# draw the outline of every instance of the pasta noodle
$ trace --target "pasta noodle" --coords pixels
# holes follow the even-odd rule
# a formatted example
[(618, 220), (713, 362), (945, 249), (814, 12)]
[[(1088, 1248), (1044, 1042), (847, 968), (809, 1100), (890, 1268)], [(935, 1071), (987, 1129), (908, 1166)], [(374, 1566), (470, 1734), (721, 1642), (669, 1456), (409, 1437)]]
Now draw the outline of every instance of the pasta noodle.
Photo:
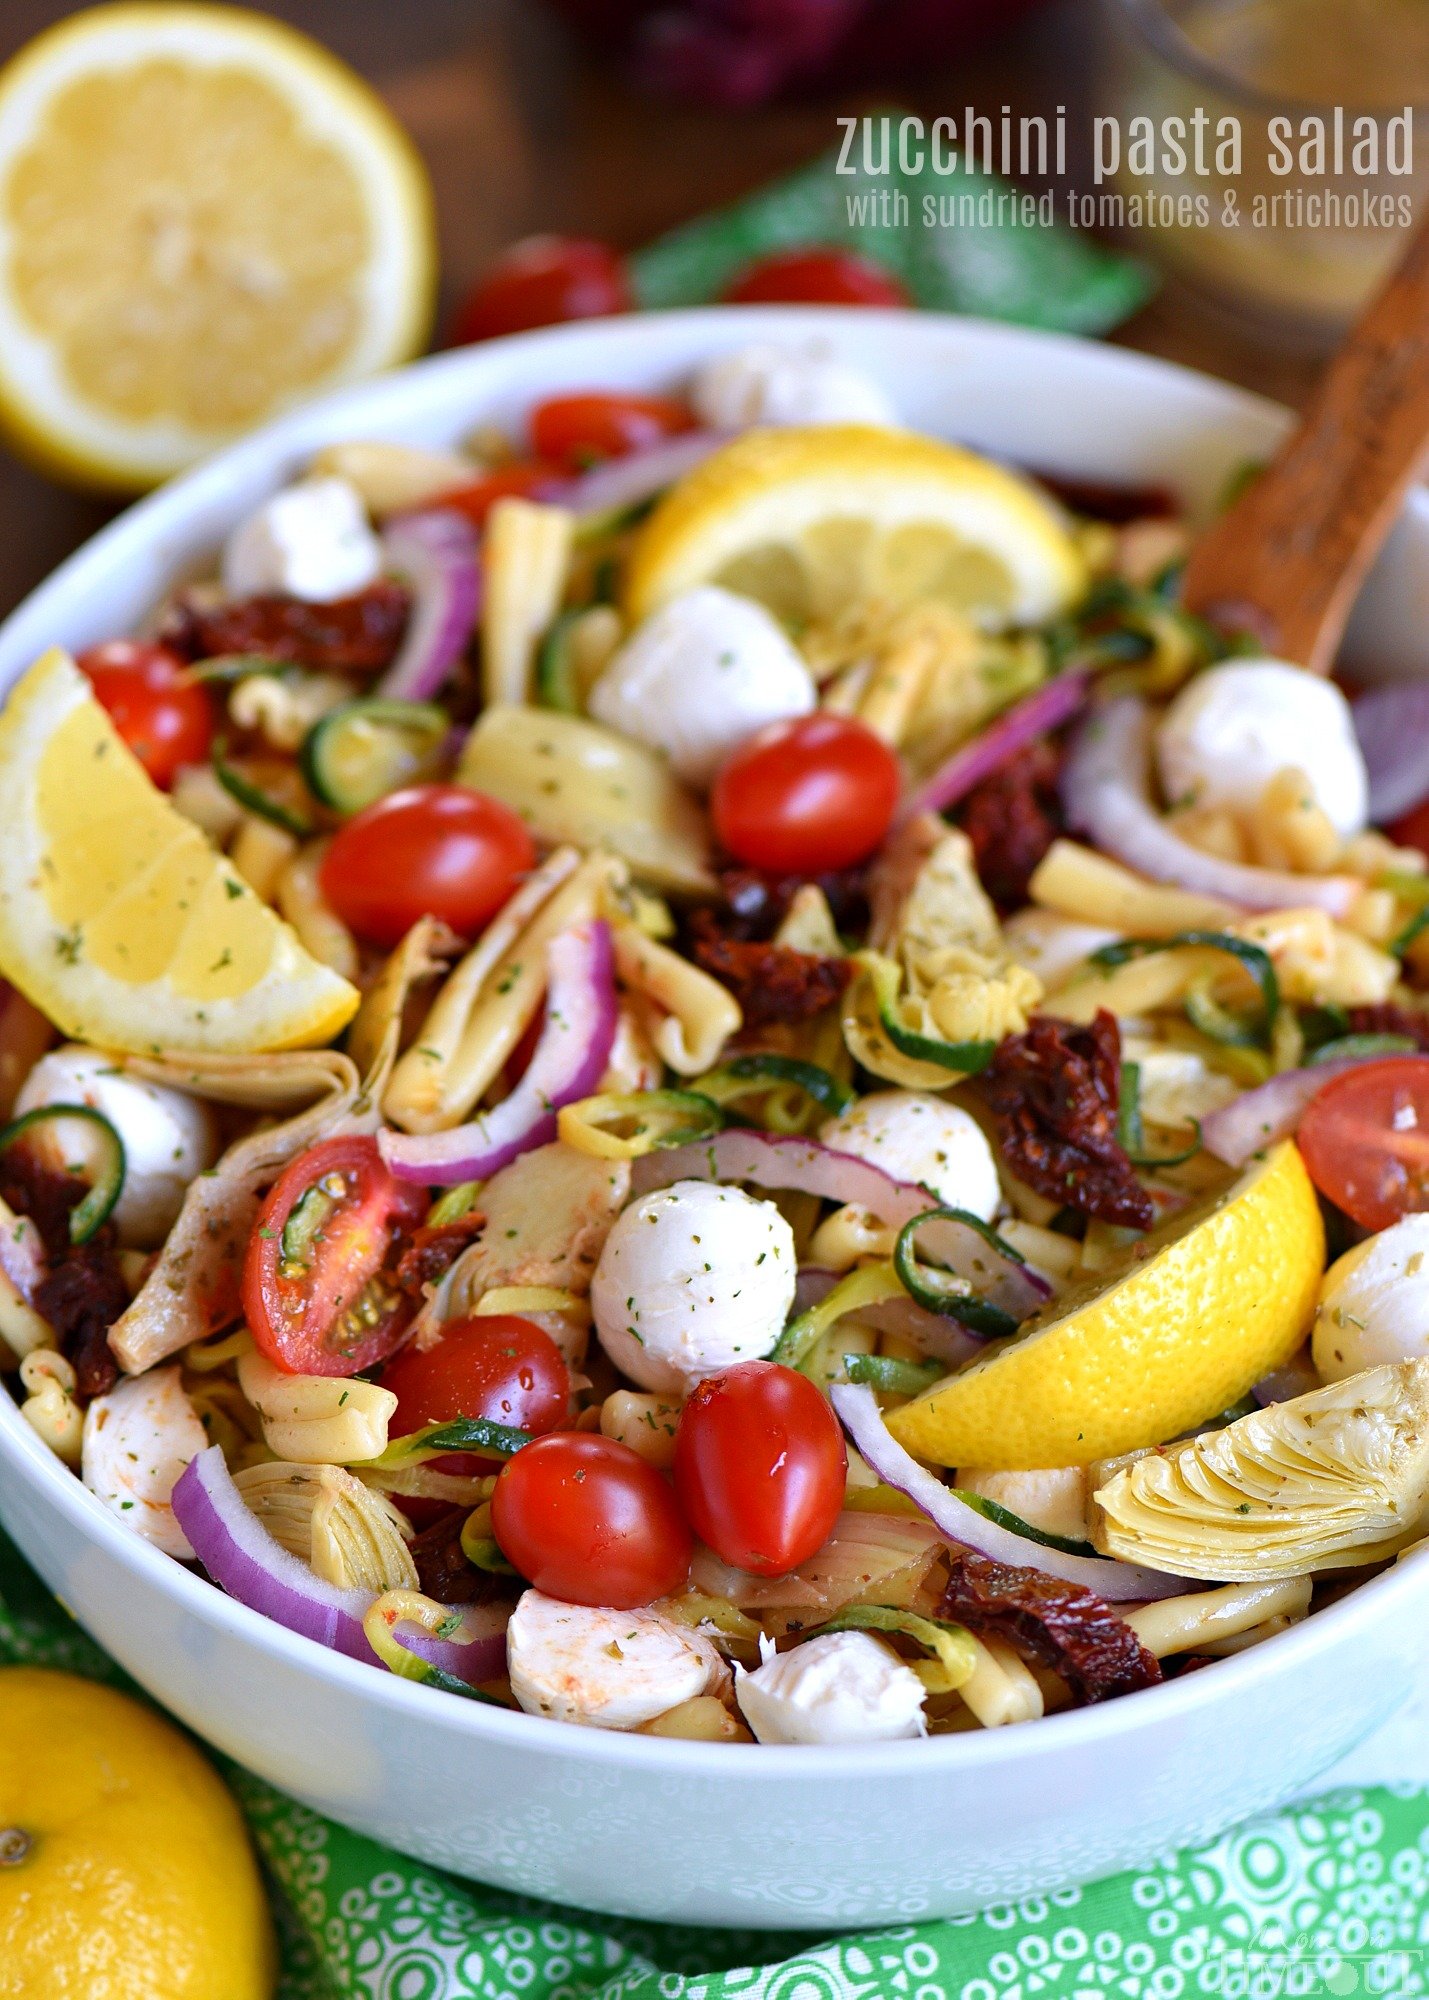
[(276, 882), (276, 900), (279, 911), (292, 926), (305, 948), (316, 958), (350, 980), (357, 980), (360, 963), (356, 940), (323, 895), (318, 875), (330, 842), (318, 841), (306, 844), (282, 869)]
[(537, 642), (560, 608), (571, 554), (574, 517), (565, 510), (515, 498), (500, 499), (490, 510), (484, 540), (484, 597), (482, 619), (482, 652), (486, 700), (491, 703), (522, 703), (529, 698), (532, 666)]
[(972, 1675), (957, 1691), (982, 1727), (992, 1728), (1037, 1719), (1044, 1713), (1043, 1695), (1037, 1680), (1012, 1648), (998, 1639), (981, 1639), (974, 1636), (972, 1642), (978, 1658)]
[(652, 1038), (658, 1052), (672, 1069), (687, 1077), (699, 1076), (715, 1064), (727, 1040), (741, 1028), (743, 1016), (738, 1005), (728, 990), (691, 962), (646, 935), (628, 918), (616, 918), (611, 926), (617, 970), (622, 981), (648, 996), (664, 1011), (665, 1018), (655, 1027)]
[(1223, 929), (1237, 917), (1234, 909), (1209, 897), (1149, 883), (1117, 863), (1071, 840), (1057, 839), (1035, 871), (1028, 888), (1032, 901), (1061, 915), (1109, 928), (1127, 936), (1164, 936), (1188, 929)]
[(361, 1379), (286, 1373), (253, 1350), (238, 1361), (238, 1383), (261, 1417), (265, 1443), (277, 1457), (305, 1464), (360, 1462), (380, 1455), (388, 1443), (388, 1425), (398, 1406), (393, 1392)]
[(83, 1416), (74, 1398), (77, 1380), (74, 1368), (64, 1356), (52, 1348), (35, 1348), (20, 1362), (20, 1381), (27, 1393), (20, 1412), (36, 1433), (65, 1463), (76, 1469), (80, 1465), (83, 1427)]
[(456, 1125), (494, 1081), (534, 1015), (545, 989), (547, 945), (560, 931), (597, 913), (600, 887), (620, 865), (606, 855), (582, 859), (573, 848), (561, 848), (539, 867), (446, 980), (423, 1024), (418, 1040), (397, 1062), (383, 1100), (383, 1115), (408, 1132), (430, 1132)]
[(1271, 1582), (1234, 1584), (1223, 1588), (1170, 1598), (1127, 1612), (1125, 1618), (1145, 1647), (1159, 1658), (1196, 1649), (1208, 1642), (1230, 1638), (1274, 1617), (1301, 1617), (1308, 1610), (1312, 1586), (1309, 1576)]

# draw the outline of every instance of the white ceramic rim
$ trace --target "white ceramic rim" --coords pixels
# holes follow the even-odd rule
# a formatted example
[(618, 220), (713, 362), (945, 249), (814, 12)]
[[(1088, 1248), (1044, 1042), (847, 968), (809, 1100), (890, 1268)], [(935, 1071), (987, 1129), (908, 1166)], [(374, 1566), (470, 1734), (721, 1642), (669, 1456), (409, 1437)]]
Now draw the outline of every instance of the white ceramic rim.
[[(125, 1529), (28, 1428), (8, 1391), (0, 1397), (0, 1452), (40, 1488), (80, 1534), (123, 1566), (131, 1566), (198, 1618), (382, 1707), (509, 1746), (553, 1747), (552, 1730), (563, 1731), (563, 1756), (616, 1768), (777, 1782), (793, 1778), (896, 1777), (914, 1771), (983, 1772), (1001, 1765), (1105, 1742), (1200, 1711), (1309, 1664), (1373, 1620), (1405, 1615), (1422, 1590), (1415, 1563), (1400, 1563), (1269, 1642), (1137, 1694), (1045, 1717), (1028, 1727), (843, 1747), (706, 1744), (567, 1725), (450, 1696), (439, 1718), (430, 1709), (437, 1692), (355, 1661), (270, 1620)], [(171, 519), (184, 519), (247, 470), (268, 463), (287, 434), (362, 418), (385, 385), (417, 375), (461, 374), (470, 351), (458, 349), (333, 394), (287, 415), (139, 502), (77, 550), (4, 621), (22, 621), (37, 597), (56, 595), (99, 554), (151, 545)], [(970, 337), (1024, 350), (1029, 364), (1049, 348), (1101, 354), (1114, 368), (1209, 389), (1263, 423), (1272, 415), (1283, 425), (1286, 413), (1266, 400), (1171, 362), (1062, 335), (959, 318), (955, 325)], [(665, 321), (697, 335), (706, 325), (724, 346), (735, 311), (752, 333), (810, 338), (836, 333), (843, 321), (866, 331), (873, 322), (927, 321), (939, 316), (836, 308), (723, 308), (639, 316), (642, 323)], [(484, 352), (567, 345), (579, 354), (589, 322), (487, 343)]]

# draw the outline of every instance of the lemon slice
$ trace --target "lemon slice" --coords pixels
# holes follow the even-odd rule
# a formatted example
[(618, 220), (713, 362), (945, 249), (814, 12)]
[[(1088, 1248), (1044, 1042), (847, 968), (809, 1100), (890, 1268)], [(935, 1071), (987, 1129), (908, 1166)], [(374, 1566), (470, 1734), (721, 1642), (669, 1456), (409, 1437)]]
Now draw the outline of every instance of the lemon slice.
[(1197, 1207), (1146, 1239), (1124, 1273), (1058, 1300), (1046, 1319), (888, 1417), (889, 1429), (911, 1453), (934, 1464), (990, 1469), (1030, 1469), (1077, 1464), (1162, 1442), (1220, 1413), (1299, 1348), (1310, 1326), (1324, 1264), (1325, 1236), (1315, 1193), (1295, 1145), (1287, 1140), (1238, 1179), (1219, 1199)]
[(851, 602), (874, 600), (896, 607), (919, 601), (940, 601), (988, 629), (1039, 622), (1067, 608), (1087, 586), (1084, 561), (1057, 508), (1028, 482), (970, 451), (911, 433), (857, 425), (751, 431), (718, 451), (680, 482), (657, 507), (635, 541), (626, 576), (626, 609), (639, 621), (673, 596), (711, 582), (760, 600), (781, 618), (795, 621), (832, 619)]
[(43, 656), (14, 689), (0, 717), (0, 972), (72, 1038), (131, 1053), (185, 1050), (248, 1052), (324, 1043), (355, 1013), (360, 995), (346, 980), (309, 956), (292, 931), (242, 881), (196, 826), (175, 811), (119, 737), (73, 660), (56, 648)]
[(121, 4), (85, 10), (35, 39), (0, 72), (0, 418), (20, 449), (60, 475), (123, 491), (150, 485), (290, 405), (336, 383), (368, 375), (417, 353), (429, 327), (436, 274), (430, 192), (420, 160), (382, 103), (351, 71), (306, 37), (264, 15), (222, 6)]

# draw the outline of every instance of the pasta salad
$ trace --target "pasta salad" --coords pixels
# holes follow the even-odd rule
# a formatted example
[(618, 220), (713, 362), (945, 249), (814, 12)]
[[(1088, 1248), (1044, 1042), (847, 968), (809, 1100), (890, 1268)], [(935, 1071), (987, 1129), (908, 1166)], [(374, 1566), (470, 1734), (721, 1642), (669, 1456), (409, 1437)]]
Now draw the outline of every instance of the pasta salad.
[(1274, 1637), (1421, 1542), (1429, 1481), (1429, 690), (1347, 691), (1184, 613), (1176, 591), (1189, 534), (1173, 494), (1068, 484), (905, 429), (883, 388), (824, 351), (754, 345), (719, 356), (667, 397), (575, 389), (448, 453), (362, 439), (333, 445), (234, 528), (209, 575), (175, 588), (141, 631), (36, 662), (0, 716), (0, 1363), (25, 1419), (120, 1523), (251, 1607), (325, 1646), (446, 1693), (596, 1727), (724, 1743), (849, 1744), (1001, 1726), (1140, 1690)]

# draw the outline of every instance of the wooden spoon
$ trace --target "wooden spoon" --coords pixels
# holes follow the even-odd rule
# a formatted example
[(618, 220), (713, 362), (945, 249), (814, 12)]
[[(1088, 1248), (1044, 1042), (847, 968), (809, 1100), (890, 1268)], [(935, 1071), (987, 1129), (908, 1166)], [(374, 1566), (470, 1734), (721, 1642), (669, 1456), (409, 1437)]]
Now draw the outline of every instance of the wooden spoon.
[(1429, 458), (1429, 225), (1423, 223), (1391, 279), (1362, 316), (1321, 378), (1298, 426), (1268, 466), (1195, 543), (1182, 585), (1184, 605), (1224, 630), (1248, 631), (1272, 653), (1323, 674), (1330, 672), (1353, 603), (1370, 567), (1399, 515), (1407, 491)]

